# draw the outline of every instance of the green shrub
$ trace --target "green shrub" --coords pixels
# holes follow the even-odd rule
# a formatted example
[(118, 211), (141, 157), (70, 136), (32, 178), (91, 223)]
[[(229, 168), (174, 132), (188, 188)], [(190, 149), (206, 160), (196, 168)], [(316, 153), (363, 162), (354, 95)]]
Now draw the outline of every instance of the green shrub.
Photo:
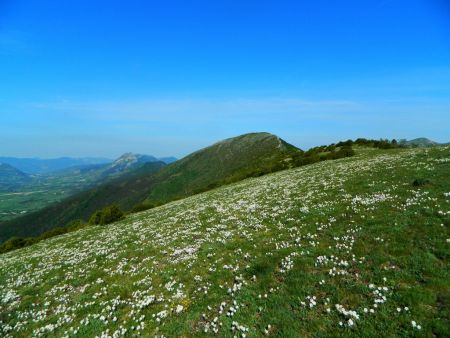
[(60, 235), (68, 232), (68, 228), (66, 227), (57, 227), (55, 228), (45, 232), (38, 237), (37, 238), (38, 241)]
[(0, 253), (2, 253), (17, 249), (33, 244), (34, 240), (33, 238), (13, 237), (5, 242), (1, 245), (0, 246)]
[(417, 178), (412, 182), (412, 186), (414, 187), (418, 187), (426, 185), (430, 183), (430, 180), (422, 178)]
[(89, 224), (96, 225), (104, 225), (109, 224), (121, 219), (124, 215), (123, 211), (116, 205), (111, 205), (95, 212), (90, 218), (89, 220)]
[(351, 146), (342, 146), (336, 153), (335, 151), (334, 158), (336, 159), (348, 157), (350, 157), (355, 155), (355, 151), (353, 150)]
[(67, 225), (68, 232), (76, 231), (77, 230), (83, 228), (87, 225), (83, 220), (79, 219), (71, 222)]
[(156, 203), (150, 203), (144, 202), (139, 204), (138, 204), (133, 207), (131, 211), (131, 213), (135, 213), (147, 210), (154, 208), (159, 205)]
[(4, 253), (10, 251), (21, 248), (26, 247), (39, 242), (43, 240), (57, 236), (80, 229), (87, 225), (81, 220), (77, 220), (70, 223), (64, 227), (57, 227), (47, 231), (43, 233), (37, 237), (25, 237), (27, 238), (19, 237), (15, 237), (8, 240), (0, 245), (0, 253)]

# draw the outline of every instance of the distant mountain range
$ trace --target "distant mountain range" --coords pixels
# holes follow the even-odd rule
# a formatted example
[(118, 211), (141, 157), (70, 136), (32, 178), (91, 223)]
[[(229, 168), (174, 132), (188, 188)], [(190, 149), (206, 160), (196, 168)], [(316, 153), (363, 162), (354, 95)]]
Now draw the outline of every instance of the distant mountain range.
[(53, 159), (27, 158), (5, 157), (0, 157), (0, 163), (5, 163), (10, 165), (25, 173), (32, 175), (37, 174), (45, 174), (65, 169), (70, 167), (77, 166), (82, 166), (99, 164), (103, 164), (113, 162), (109, 159), (103, 158), (75, 158), (65, 157)]
[[(106, 158), (78, 158), (64, 157), (52, 159), (28, 158), (6, 157), (0, 157), (0, 163), (8, 164), (23, 172), (24, 173), (32, 175), (41, 174), (48, 174), (74, 167), (78, 167), (78, 168), (95, 165), (108, 164), (115, 162), (116, 161)], [(125, 156), (134, 156), (138, 161), (149, 162), (161, 161), (168, 164), (178, 160), (174, 157), (167, 157), (157, 158), (152, 156), (127, 153), (121, 156), (119, 159)]]

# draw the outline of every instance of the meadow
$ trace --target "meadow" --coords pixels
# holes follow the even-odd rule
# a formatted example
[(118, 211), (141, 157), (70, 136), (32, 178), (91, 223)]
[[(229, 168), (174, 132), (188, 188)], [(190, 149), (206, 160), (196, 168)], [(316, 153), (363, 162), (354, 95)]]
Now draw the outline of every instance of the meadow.
[(353, 157), (317, 163), (245, 180), (163, 205), (147, 211), (129, 215), (119, 222), (105, 226), (93, 226), (40, 242), (32, 246), (0, 255), (0, 337), (120, 337), (124, 336), (193, 337), (211, 336), (230, 337), (313, 337), (448, 336), (450, 319), (449, 233), (450, 217), (450, 147), (435, 147), (427, 149), (359, 149)]

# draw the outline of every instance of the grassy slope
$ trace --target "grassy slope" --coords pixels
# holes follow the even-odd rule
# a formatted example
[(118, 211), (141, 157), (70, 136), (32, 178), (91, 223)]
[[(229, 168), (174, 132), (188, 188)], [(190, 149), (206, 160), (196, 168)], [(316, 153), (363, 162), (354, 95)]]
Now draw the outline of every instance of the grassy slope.
[(232, 179), (234, 175), (240, 175), (246, 172), (252, 172), (257, 169), (281, 161), (292, 152), (298, 151), (298, 149), (269, 133), (251, 133), (224, 140), (213, 145), (195, 152), (158, 172), (154, 177), (158, 182), (150, 191), (146, 201), (168, 201), (190, 195), (198, 190), (203, 190), (216, 183), (228, 179)]
[[(96, 226), (42, 242), (36, 245), (0, 256), (0, 327), (4, 336), (26, 337), (35, 334), (92, 337), (101, 333), (122, 335), (210, 336), (217, 327), (220, 336), (233, 337), (233, 322), (249, 336), (262, 336), (270, 323), (269, 335), (286, 337), (307, 336), (446, 336), (449, 325), (449, 280), (450, 170), (450, 147), (444, 148), (381, 151), (371, 150), (352, 158), (320, 163), (247, 180), (130, 216), (122, 221), (107, 227)], [(335, 304), (356, 312), (358, 319), (338, 311)], [(430, 180), (417, 188), (411, 184), (417, 178)], [(237, 311), (231, 318), (225, 315), (232, 307)], [(421, 326), (421, 330), (412, 327), (411, 320)]]
[(150, 163), (126, 176), (80, 193), (34, 213), (0, 224), (0, 243), (13, 236), (20, 236), (25, 237), (38, 235), (57, 226), (63, 226), (72, 221), (78, 219), (87, 220), (92, 213), (99, 209), (114, 203), (126, 210), (145, 200), (152, 203), (159, 203), (188, 196), (207, 189), (213, 185), (238, 174), (243, 174), (274, 163), (298, 150), (275, 136), (267, 133), (254, 133), (244, 135), (223, 141), (194, 153), (177, 162), (166, 166), (160, 170), (158, 163)]

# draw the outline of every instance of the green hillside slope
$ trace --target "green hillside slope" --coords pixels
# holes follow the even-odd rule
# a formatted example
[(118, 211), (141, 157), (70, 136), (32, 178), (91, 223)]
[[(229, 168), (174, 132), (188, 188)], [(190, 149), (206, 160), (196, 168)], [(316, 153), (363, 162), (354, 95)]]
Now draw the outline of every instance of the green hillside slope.
[(63, 226), (74, 220), (79, 219), (87, 220), (92, 213), (99, 209), (114, 203), (127, 210), (144, 201), (148, 204), (158, 204), (204, 191), (216, 185), (245, 178), (249, 173), (257, 172), (280, 162), (287, 158), (292, 154), (298, 152), (298, 149), (275, 136), (268, 133), (251, 133), (223, 141), (191, 154), (183, 159), (164, 167), (161, 162), (149, 163), (125, 176), (90, 189), (34, 213), (0, 224), (0, 243), (15, 235), (25, 237), (38, 235), (57, 226)]
[(272, 165), (287, 158), (294, 153), (298, 152), (297, 148), (287, 143), (276, 136), (269, 133), (250, 133), (222, 141), (193, 153), (158, 172), (155, 177), (158, 182), (149, 192), (147, 201), (166, 201), (187, 196), (199, 190), (203, 190), (218, 183), (230, 182), (244, 177), (248, 174)]
[(107, 226), (94, 226), (44, 241), (30, 247), (0, 255), (0, 335), (7, 337), (50, 336), (103, 337), (139, 336), (192, 337), (212, 336), (229, 337), (303, 337), (308, 336), (325, 337), (448, 336), (450, 280), (449, 270), (450, 180), (450, 147), (429, 149), (366, 150), (351, 158), (324, 162), (246, 180), (129, 216), (120, 222)]

